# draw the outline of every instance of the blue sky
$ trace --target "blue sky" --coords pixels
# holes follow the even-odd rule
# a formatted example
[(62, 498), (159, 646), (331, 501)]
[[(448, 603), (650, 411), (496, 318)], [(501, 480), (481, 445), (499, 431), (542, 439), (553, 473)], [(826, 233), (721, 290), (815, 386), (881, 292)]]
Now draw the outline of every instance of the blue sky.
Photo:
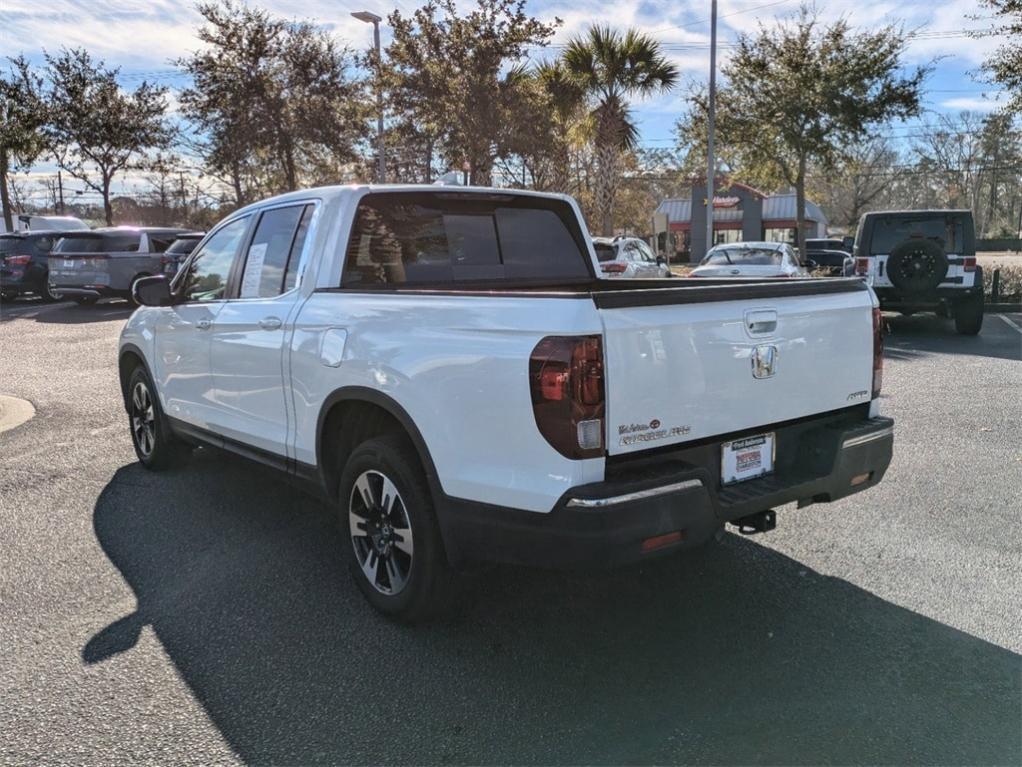
[[(199, 18), (191, 3), (172, 0), (53, 0), (41, 5), (34, 0), (3, 0), (3, 22), (0, 26), (0, 56), (24, 55), (40, 62), (43, 49), (54, 51), (62, 46), (84, 46), (111, 65), (121, 66), (126, 86), (145, 76), (174, 88), (182, 83), (168, 62), (198, 47), (193, 33)], [(817, 4), (825, 21), (844, 16), (854, 25), (869, 28), (896, 22), (919, 34), (910, 44), (906, 65), (935, 62), (936, 69), (926, 85), (925, 106), (929, 113), (909, 124), (886, 129), (892, 135), (910, 140), (917, 124), (934, 120), (934, 112), (989, 111), (996, 107), (996, 89), (976, 81), (973, 76), (983, 59), (997, 48), (998, 38), (972, 39), (962, 33), (991, 24), (989, 16), (975, 21), (968, 17), (979, 14), (975, 0), (951, 0), (947, 2), (895, 2), (888, 0), (833, 0)], [(683, 83), (705, 82), (708, 74), (709, 1), (619, 0), (608, 2), (537, 0), (528, 4), (529, 12), (547, 20), (558, 17), (564, 21), (552, 43), (562, 44), (593, 22), (619, 27), (634, 26), (654, 35), (681, 69)], [(371, 41), (371, 27), (349, 17), (349, 11), (367, 9), (385, 16), (395, 7), (411, 12), (419, 3), (365, 0), (352, 4), (314, 0), (267, 0), (253, 4), (283, 16), (310, 18), (331, 29), (353, 47), (366, 47)], [(727, 60), (727, 43), (773, 19), (794, 13), (800, 0), (719, 0), (720, 58)], [(643, 147), (672, 147), (672, 126), (683, 110), (685, 86), (669, 94), (633, 104)], [(533, 52), (536, 58), (556, 56), (557, 47)]]

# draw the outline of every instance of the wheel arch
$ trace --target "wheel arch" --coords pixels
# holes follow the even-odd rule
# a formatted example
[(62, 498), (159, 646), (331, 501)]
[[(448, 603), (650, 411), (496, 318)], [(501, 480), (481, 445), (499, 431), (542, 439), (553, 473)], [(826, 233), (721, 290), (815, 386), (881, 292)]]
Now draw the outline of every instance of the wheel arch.
[(338, 464), (341, 454), (354, 448), (356, 439), (394, 432), (402, 433), (408, 440), (418, 456), (435, 504), (442, 498), (442, 490), (432, 457), (420, 430), (402, 405), (388, 395), (371, 388), (359, 386), (348, 386), (333, 391), (324, 401), (317, 420), (316, 439), (316, 461), (321, 485), (328, 498), (335, 499), (341, 470)]
[(119, 380), (122, 396), (122, 402), (128, 411), (128, 381), (131, 371), (138, 366), (142, 366), (151, 380), (154, 380), (145, 358), (144, 354), (140, 348), (134, 344), (128, 343), (122, 346), (119, 352), (118, 363)]

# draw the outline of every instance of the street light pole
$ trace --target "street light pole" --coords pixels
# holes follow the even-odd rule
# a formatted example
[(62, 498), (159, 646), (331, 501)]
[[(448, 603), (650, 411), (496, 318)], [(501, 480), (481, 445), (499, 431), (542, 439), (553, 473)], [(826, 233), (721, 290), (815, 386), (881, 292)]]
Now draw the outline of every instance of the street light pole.
[(386, 170), (385, 161), (384, 116), (382, 77), (382, 58), (380, 28), (380, 23), (384, 20), (380, 16), (368, 11), (361, 11), (350, 13), (355, 18), (363, 22), (373, 24), (374, 32), (374, 40), (377, 68), (377, 108), (378, 112), (377, 155), (378, 163), (377, 172), (377, 183), (385, 183)]
[(717, 13), (717, 0), (712, 0), (711, 9), (710, 73), (709, 78), (707, 140), (707, 179), (706, 244), (707, 250), (713, 246), (713, 219), (714, 209), (713, 205), (715, 178), (715, 160), (714, 149), (715, 115)]

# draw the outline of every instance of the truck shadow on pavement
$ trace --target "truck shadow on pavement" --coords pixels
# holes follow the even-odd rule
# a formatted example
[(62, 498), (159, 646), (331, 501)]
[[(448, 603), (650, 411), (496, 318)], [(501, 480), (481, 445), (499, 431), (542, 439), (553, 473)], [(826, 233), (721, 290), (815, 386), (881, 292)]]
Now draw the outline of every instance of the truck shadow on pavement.
[(817, 572), (756, 542), (730, 535), (708, 549), (610, 573), (569, 574), (496, 568), (467, 576), (457, 612), (446, 620), (419, 627), (396, 626), (370, 611), (343, 566), (348, 546), (321, 505), (233, 457), (198, 450), (187, 470), (154, 475), (133, 464), (120, 469), (96, 502), (94, 524), (97, 540), (137, 595), (137, 611), (100, 630), (83, 646), (83, 659), (92, 665), (132, 649), (143, 627), (150, 625), (185, 681), (233, 750), (247, 763), (571, 764), (726, 763), (1018, 763), (1022, 758), (1020, 656), (879, 598), (851, 584)]
[(981, 356), (1012, 360), (1022, 360), (1022, 338), (996, 315), (990, 313), (985, 317), (983, 328), (978, 336), (966, 336), (957, 334), (952, 320), (940, 318), (931, 314), (923, 314), (906, 317), (886, 314), (888, 333), (884, 340), (886, 357), (908, 360), (933, 354), (943, 354)]
[(56, 324), (84, 324), (114, 321), (126, 321), (136, 307), (126, 301), (103, 302), (92, 305), (80, 306), (72, 302), (45, 303), (41, 301), (28, 299), (12, 304), (5, 304), (0, 310), (0, 324), (17, 320), (29, 320), (41, 323)]

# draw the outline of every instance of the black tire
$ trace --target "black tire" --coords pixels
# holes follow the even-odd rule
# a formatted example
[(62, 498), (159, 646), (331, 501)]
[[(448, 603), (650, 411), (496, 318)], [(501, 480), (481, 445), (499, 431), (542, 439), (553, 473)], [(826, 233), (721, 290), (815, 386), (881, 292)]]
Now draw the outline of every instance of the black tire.
[(51, 303), (60, 301), (64, 299), (51, 291), (47, 272), (47, 274), (43, 276), (41, 289), (40, 292), (40, 296), (43, 302)]
[(95, 305), (98, 299), (94, 297), (84, 296), (73, 297), (73, 301), (80, 306), (90, 306)]
[[(353, 450), (344, 467), (339, 484), (339, 525), (348, 547), (350, 573), (366, 598), (377, 610), (391, 618), (410, 623), (424, 620), (440, 614), (450, 603), (453, 575), (444, 550), (429, 488), (416, 452), (402, 435), (388, 435), (367, 440)], [(389, 486), (397, 495), (384, 492)]]
[(127, 394), (128, 420), (133, 446), (139, 460), (148, 470), (159, 471), (180, 465), (190, 454), (191, 448), (173, 435), (168, 427), (153, 385), (144, 367), (137, 365), (128, 378)]
[(956, 331), (960, 334), (975, 336), (980, 332), (984, 317), (984, 298), (982, 294), (974, 294), (969, 298), (954, 305), (954, 319)]
[(886, 263), (886, 273), (892, 284), (903, 293), (909, 295), (925, 294), (934, 290), (946, 277), (949, 267), (947, 256), (941, 246), (932, 240), (926, 239), (911, 239), (900, 242), (892, 248)]

